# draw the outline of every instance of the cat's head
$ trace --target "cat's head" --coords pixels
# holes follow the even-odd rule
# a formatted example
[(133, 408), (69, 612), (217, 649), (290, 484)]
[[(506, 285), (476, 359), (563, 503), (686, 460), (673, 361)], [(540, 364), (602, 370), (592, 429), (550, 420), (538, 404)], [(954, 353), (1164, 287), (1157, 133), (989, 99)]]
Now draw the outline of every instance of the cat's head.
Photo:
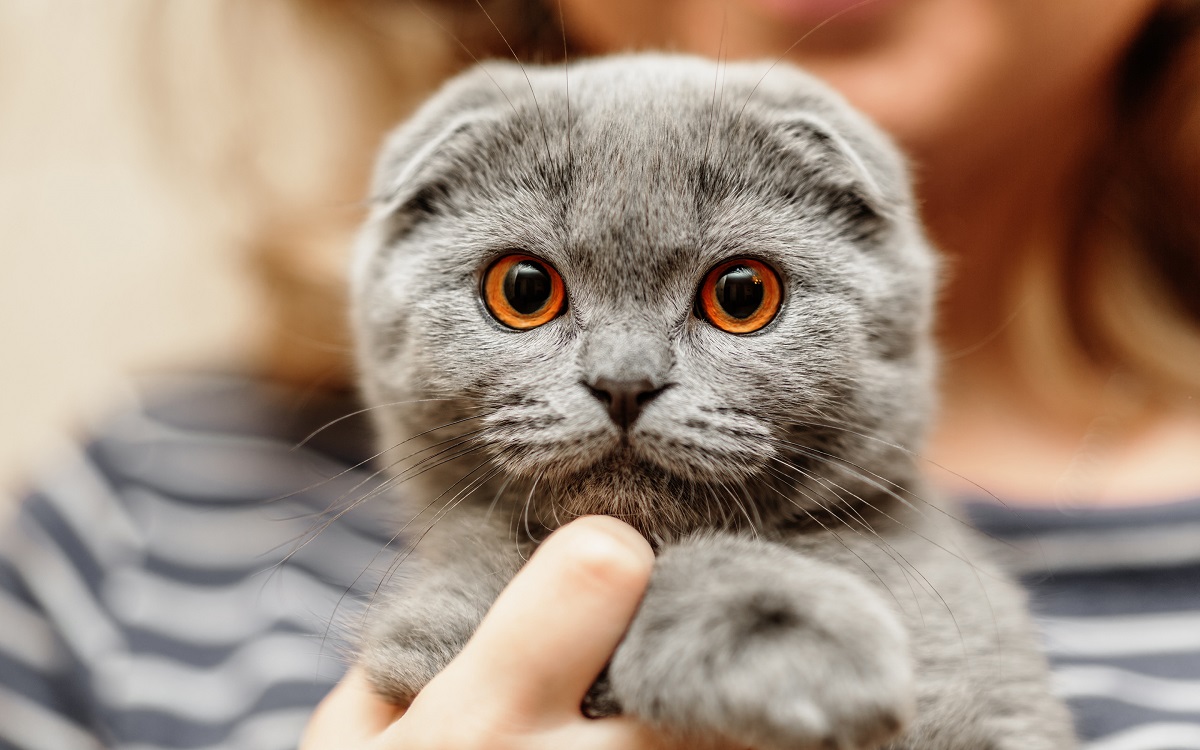
[[(695, 58), (632, 56), (547, 68), (490, 63), (455, 79), (388, 140), (377, 171), (372, 215), (360, 237), (354, 273), (354, 313), (363, 391), (376, 413), (386, 446), (402, 443), (430, 466), (476, 446), (488, 457), (476, 478), (493, 473), (528, 492), (541, 517), (608, 511), (653, 531), (781, 517), (879, 486), (875, 473), (905, 484), (913, 471), (905, 451), (916, 447), (930, 411), (930, 312), (935, 261), (914, 215), (904, 164), (889, 142), (826, 87), (787, 65), (713, 63)], [(480, 461), (453, 464), (459, 476)]]

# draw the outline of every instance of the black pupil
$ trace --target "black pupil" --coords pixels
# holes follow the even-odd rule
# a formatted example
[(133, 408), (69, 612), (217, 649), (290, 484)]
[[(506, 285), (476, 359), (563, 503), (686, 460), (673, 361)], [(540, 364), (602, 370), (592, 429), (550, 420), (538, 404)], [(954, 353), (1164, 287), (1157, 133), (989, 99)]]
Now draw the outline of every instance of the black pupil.
[(503, 285), (503, 292), (508, 302), (517, 313), (524, 315), (530, 315), (542, 309), (550, 298), (552, 287), (550, 275), (542, 265), (533, 261), (522, 261), (513, 265), (506, 274)]
[(762, 280), (754, 270), (745, 266), (736, 266), (724, 272), (716, 282), (714, 292), (716, 301), (727, 314), (734, 318), (745, 319), (757, 312), (763, 303), (764, 289)]

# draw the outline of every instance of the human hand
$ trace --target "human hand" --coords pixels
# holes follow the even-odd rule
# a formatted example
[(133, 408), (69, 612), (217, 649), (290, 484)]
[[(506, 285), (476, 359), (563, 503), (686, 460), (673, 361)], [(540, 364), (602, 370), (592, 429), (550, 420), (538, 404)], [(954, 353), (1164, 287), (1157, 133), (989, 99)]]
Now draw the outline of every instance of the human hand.
[(376, 697), (361, 671), (353, 668), (314, 712), (300, 750), (414, 750), (487, 748), (491, 750), (558, 750), (565, 747), (587, 750), (665, 750), (676, 746), (631, 717), (587, 719), (580, 713), (581, 700), (616, 648), (636, 609), (651, 575), (655, 556), (643, 538), (628, 525), (607, 517), (588, 517), (566, 525), (546, 540), (499, 597), (463, 651), (421, 691), (406, 711)]

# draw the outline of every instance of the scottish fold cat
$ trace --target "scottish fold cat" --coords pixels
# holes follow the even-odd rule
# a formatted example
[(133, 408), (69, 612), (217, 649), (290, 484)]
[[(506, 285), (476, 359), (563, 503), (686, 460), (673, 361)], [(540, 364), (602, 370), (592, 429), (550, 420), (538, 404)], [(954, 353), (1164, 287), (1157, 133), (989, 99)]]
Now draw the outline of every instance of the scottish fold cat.
[(374, 414), (385, 456), (410, 508), (408, 533), (421, 542), (400, 567), (402, 583), (373, 604), (360, 654), (378, 690), (400, 703), (410, 700), (462, 647), (498, 593), (548, 531), (581, 514), (613, 514), (638, 528), (657, 549), (653, 579), (631, 627), (584, 706), (593, 716), (622, 711), (701, 744), (714, 737), (764, 750), (881, 747), (910, 750), (1062, 750), (1074, 746), (1069, 718), (1049, 692), (1021, 593), (982, 555), (980, 542), (929, 495), (914, 458), (931, 415), (934, 353), (929, 332), (936, 262), (916, 216), (904, 162), (887, 138), (820, 82), (785, 64), (718, 64), (686, 56), (624, 56), (548, 68), (488, 63), (453, 80), (389, 139), (378, 162), (371, 215), (361, 233), (353, 273), (353, 311), (362, 391)]

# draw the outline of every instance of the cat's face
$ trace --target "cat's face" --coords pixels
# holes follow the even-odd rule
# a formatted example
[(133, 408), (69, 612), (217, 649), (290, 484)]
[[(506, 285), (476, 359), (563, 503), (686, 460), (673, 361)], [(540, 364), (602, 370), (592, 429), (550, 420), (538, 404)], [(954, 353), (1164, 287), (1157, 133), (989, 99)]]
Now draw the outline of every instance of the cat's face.
[(431, 399), (377, 410), (384, 443), (434, 450), (468, 434), (489, 456), (478, 475), (521, 481), (548, 513), (610, 512), (652, 527), (676, 528), (776, 515), (788, 504), (812, 506), (865, 478), (846, 471), (849, 462), (895, 477), (904, 458), (888, 443), (913, 448), (928, 414), (928, 313), (933, 260), (912, 215), (902, 164), (889, 145), (814, 81), (791, 69), (714, 64), (687, 58), (628, 57), (554, 69), (496, 66), (474, 71), (452, 84), (393, 137), (381, 158), (375, 213), (361, 237), (355, 275), (355, 313), (364, 391), (371, 404)]

